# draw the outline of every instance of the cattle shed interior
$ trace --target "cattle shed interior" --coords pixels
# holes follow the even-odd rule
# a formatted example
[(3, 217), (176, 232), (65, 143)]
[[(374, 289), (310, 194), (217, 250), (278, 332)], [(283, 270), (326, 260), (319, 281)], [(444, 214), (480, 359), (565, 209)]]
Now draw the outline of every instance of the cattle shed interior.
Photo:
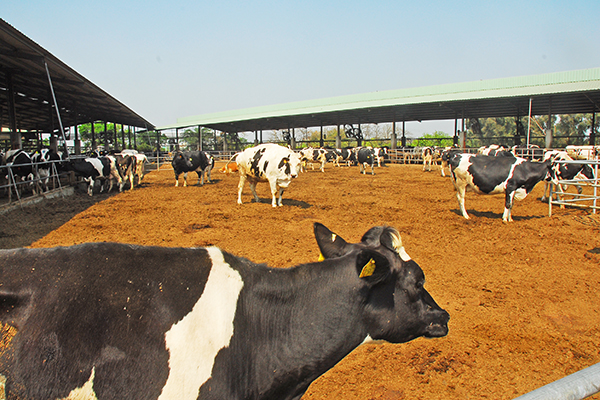
[(0, 125), (3, 131), (2, 139), (8, 139), (9, 132), (30, 132), (61, 133), (62, 128), (97, 121), (106, 121), (146, 129), (154, 129), (154, 125), (94, 84), (6, 22), (0, 18)]
[[(545, 74), (403, 89), (328, 98), (237, 110), (179, 118), (176, 124), (156, 128), (162, 130), (201, 126), (232, 133), (300, 128), (362, 124), (394, 123), (414, 121), (445, 120), (463, 120), (473, 118), (502, 117), (524, 117), (531, 115), (594, 113), (600, 108), (600, 68)], [(455, 134), (458, 127), (455, 123)]]

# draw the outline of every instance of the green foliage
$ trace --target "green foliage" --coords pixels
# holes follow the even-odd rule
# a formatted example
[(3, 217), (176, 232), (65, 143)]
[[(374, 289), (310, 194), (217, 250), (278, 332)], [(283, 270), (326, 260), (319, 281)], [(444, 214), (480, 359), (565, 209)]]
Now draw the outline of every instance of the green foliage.
[(431, 134), (424, 134), (421, 138), (413, 140), (412, 143), (413, 146), (423, 147), (436, 146), (444, 147), (453, 145), (453, 138), (444, 132), (440, 131), (436, 131)]

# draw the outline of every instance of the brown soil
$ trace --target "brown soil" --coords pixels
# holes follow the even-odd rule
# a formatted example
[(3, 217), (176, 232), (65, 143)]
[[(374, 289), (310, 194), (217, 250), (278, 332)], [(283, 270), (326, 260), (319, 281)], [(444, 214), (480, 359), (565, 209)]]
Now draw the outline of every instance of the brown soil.
[[(548, 218), (548, 206), (539, 201), (543, 187), (540, 183), (531, 195), (513, 208), (514, 223), (502, 223), (503, 197), (467, 194), (466, 205), (472, 219), (467, 221), (459, 214), (451, 179), (441, 177), (438, 172), (422, 172), (419, 166), (393, 165), (376, 169), (376, 175), (360, 175), (357, 168), (335, 168), (328, 165), (325, 173), (310, 170), (295, 180), (284, 194), (284, 207), (272, 209), (267, 184), (258, 184), (260, 203), (252, 203), (249, 187), (244, 187), (243, 205), (236, 205), (238, 177), (213, 173), (213, 182), (204, 186), (174, 187), (172, 170), (164, 169), (147, 174), (142, 188), (112, 196), (82, 212), (31, 245), (45, 247), (95, 241), (114, 241), (147, 245), (180, 246), (216, 246), (235, 254), (279, 268), (317, 260), (318, 252), (311, 225), (318, 220), (349, 241), (356, 242), (372, 226), (387, 224), (399, 229), (408, 253), (420, 264), (426, 274), (428, 291), (451, 315), (449, 336), (438, 339), (421, 338), (405, 344), (374, 343), (361, 346), (312, 385), (303, 399), (510, 399), (600, 361), (600, 217), (578, 209), (554, 210), (554, 217)], [(5, 228), (24, 221), (22, 214), (0, 215)], [(61, 204), (71, 205), (71, 198)]]

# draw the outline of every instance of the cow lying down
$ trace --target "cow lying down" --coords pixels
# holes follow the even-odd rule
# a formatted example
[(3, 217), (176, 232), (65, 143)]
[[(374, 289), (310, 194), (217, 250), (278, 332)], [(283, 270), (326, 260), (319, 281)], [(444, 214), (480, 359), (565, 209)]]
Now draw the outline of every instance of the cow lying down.
[(447, 334), (449, 314), (440, 308), (425, 289), (423, 271), (405, 252), (398, 231), (389, 227), (376, 227), (369, 230), (358, 244), (348, 243), (317, 222), (313, 229), (324, 260), (285, 269), (273, 268), (234, 256), (215, 247), (201, 248), (146, 247), (113, 243), (90, 243), (70, 247), (0, 250), (0, 321), (15, 328), (2, 329), (4, 347), (0, 349), (0, 372), (6, 379), (6, 398), (38, 399), (81, 398), (106, 399), (299, 399), (313, 381), (366, 340), (381, 339), (397, 344), (419, 337), (440, 337)]

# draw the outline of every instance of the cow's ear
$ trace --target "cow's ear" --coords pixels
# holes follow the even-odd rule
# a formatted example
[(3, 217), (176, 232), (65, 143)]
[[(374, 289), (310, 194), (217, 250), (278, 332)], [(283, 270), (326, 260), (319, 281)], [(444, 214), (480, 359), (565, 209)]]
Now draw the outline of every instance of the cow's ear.
[(319, 260), (321, 261), (325, 259), (338, 257), (342, 256), (348, 252), (348, 244), (344, 239), (334, 233), (322, 224), (318, 223), (314, 223), (314, 234), (321, 253), (320, 252)]
[(357, 255), (356, 262), (356, 269), (359, 277), (369, 284), (374, 285), (385, 280), (390, 274), (390, 264), (387, 258), (375, 251), (371, 250), (364, 250)]

